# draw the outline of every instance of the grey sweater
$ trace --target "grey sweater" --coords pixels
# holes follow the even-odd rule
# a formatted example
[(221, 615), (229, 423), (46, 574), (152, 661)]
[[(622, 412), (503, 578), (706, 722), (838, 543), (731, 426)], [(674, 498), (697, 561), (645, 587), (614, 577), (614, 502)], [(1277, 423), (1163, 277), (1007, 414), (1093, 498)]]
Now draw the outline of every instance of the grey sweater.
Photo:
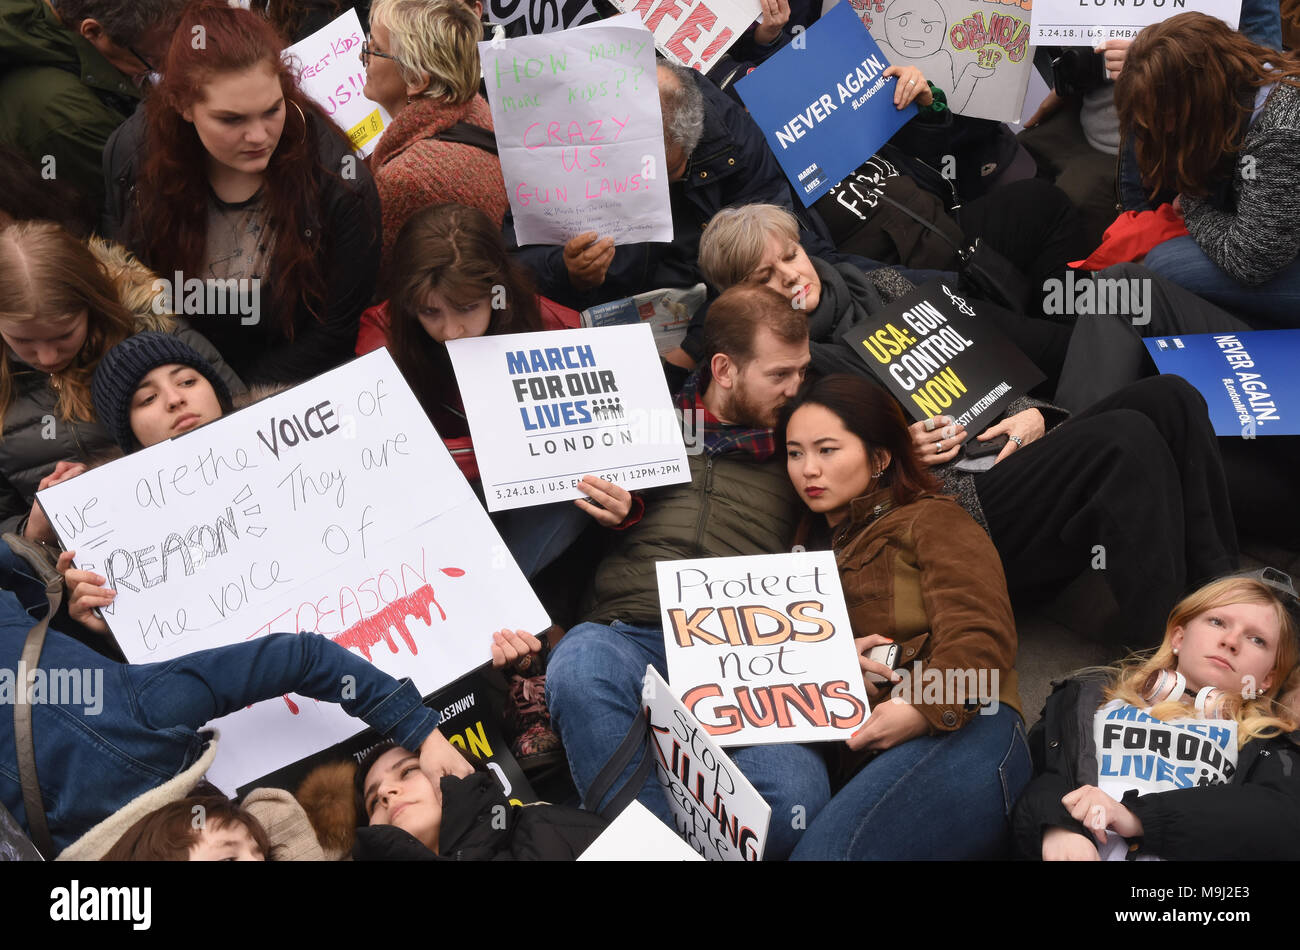
[(1279, 82), (1246, 134), (1233, 177), (1230, 201), (1235, 210), (1223, 210), (1205, 199), (1181, 198), (1187, 230), (1205, 254), (1234, 279), (1247, 284), (1263, 284), (1300, 255), (1300, 141), (1300, 89)]

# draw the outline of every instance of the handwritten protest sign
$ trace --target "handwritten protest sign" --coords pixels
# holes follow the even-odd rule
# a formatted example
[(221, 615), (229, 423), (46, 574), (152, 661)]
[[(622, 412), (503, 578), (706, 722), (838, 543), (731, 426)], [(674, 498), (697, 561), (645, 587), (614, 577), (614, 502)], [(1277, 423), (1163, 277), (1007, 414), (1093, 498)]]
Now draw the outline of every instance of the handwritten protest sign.
[(286, 61), (296, 60), (301, 70), (301, 88), (348, 134), (353, 146), (364, 156), (370, 156), (390, 118), (384, 109), (361, 93), (366, 80), (359, 56), (363, 35), (355, 9), (350, 9), (325, 27), (283, 51)]
[(892, 64), (918, 66), (925, 78), (943, 91), (952, 112), (974, 117), (1013, 122), (1018, 121), (1032, 69), (1034, 49), (1030, 44), (1029, 0), (998, 3), (994, 0), (848, 0)]
[(577, 860), (582, 861), (700, 861), (704, 859), (638, 801), (633, 800)]
[(656, 47), (671, 61), (706, 73), (747, 28), (758, 19), (762, 11), (758, 0), (611, 0), (620, 11), (637, 16), (653, 34)]
[[(386, 350), (380, 350), (185, 435), (162, 443), (38, 493), (42, 504), (67, 549), (76, 550), (78, 566), (102, 573), (119, 594), (104, 616), (130, 662), (152, 662), (281, 631), (315, 631), (397, 676), (410, 676), (425, 695), (489, 660), (491, 632), (506, 627), (540, 631), (550, 622)], [(337, 706), (290, 695), (220, 719), (223, 746), (210, 778), (228, 790), (354, 734), (359, 725)]]
[(1181, 375), (1205, 397), (1214, 429), (1218, 436), (1300, 435), (1300, 381), (1295, 374), (1300, 362), (1300, 330), (1272, 330), (1227, 334), (1202, 334), (1152, 338), (1143, 340), (1160, 372)]
[(881, 75), (891, 65), (850, 7), (843, 5), (822, 17), (803, 37), (803, 46), (788, 45), (735, 85), (805, 207), (809, 206), (868, 158), (918, 111), (913, 104), (898, 110), (893, 103), (895, 77)]
[[(1093, 724), (1099, 788), (1119, 802), (1128, 790), (1137, 790), (1140, 795), (1229, 783), (1235, 773), (1238, 759), (1237, 723), (1230, 719), (1160, 721), (1134, 706), (1113, 699), (1101, 709)], [(1104, 859), (1122, 859), (1127, 849), (1122, 838), (1111, 832), (1101, 851)]]
[(1041, 382), (1046, 376), (989, 321), (978, 316), (981, 304), (966, 300), (940, 279), (931, 281), (852, 328), (843, 337), (917, 421), (941, 414), (950, 415), (974, 437), (999, 416), (1009, 402)]
[(625, 15), (563, 31), (479, 44), (501, 162), (519, 244), (562, 244), (581, 233), (592, 230), (621, 244), (673, 240), (653, 39), (636, 18)]
[(1112, 38), (1133, 39), (1145, 27), (1183, 12), (1198, 11), (1221, 19), (1234, 29), (1238, 27), (1242, 0), (1087, 0), (1035, 0), (1031, 15), (1031, 43), (1061, 46), (1092, 45)]
[(656, 566), (670, 683), (673, 692), (721, 746), (845, 739), (866, 721), (869, 708), (833, 552), (817, 552), (657, 562)]
[(679, 836), (708, 860), (761, 861), (772, 810), (721, 748), (709, 736), (697, 720), (673, 695), (668, 685), (651, 665), (647, 667), (643, 686), (643, 701), (646, 709), (649, 734), (649, 752), (655, 764), (655, 774), (668, 799)]
[(502, 25), (508, 37), (545, 33), (568, 28), (585, 23), (600, 20), (601, 15), (593, 0), (484, 0), (484, 18), (492, 25)]
[(449, 341), (448, 346), (466, 410), (488, 507), (494, 511), (587, 497), (575, 487), (584, 475), (594, 474), (630, 490), (690, 481), (681, 424), (670, 400), (649, 325), (639, 324), (481, 337)]

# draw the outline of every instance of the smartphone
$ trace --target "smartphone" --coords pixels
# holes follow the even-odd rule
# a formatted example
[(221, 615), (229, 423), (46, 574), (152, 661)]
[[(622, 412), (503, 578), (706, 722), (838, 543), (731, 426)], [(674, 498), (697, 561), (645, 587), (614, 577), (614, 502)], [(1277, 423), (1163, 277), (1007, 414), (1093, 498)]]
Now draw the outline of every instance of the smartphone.
[(985, 442), (973, 437), (967, 440), (963, 448), (963, 453), (966, 458), (974, 459), (997, 455), (1006, 444), (1008, 440), (1007, 435), (1001, 435)]
[[(892, 670), (897, 668), (899, 648), (896, 643), (875, 646), (867, 651), (866, 658), (882, 664)], [(868, 681), (878, 685), (890, 683), (890, 679), (871, 672), (866, 672), (865, 675)]]

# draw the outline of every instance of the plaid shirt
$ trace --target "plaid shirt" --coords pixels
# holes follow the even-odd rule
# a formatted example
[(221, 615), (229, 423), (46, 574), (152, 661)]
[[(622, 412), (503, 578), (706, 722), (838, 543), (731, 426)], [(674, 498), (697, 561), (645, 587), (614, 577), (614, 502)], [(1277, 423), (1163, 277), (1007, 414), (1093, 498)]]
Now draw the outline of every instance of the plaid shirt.
[(703, 443), (705, 455), (712, 457), (735, 452), (752, 455), (757, 462), (768, 461), (776, 452), (775, 432), (771, 429), (745, 427), (722, 422), (707, 409), (702, 399), (702, 394), (711, 380), (707, 367), (692, 374), (675, 398), (676, 408), (684, 415), (694, 411), (702, 414), (703, 423)]

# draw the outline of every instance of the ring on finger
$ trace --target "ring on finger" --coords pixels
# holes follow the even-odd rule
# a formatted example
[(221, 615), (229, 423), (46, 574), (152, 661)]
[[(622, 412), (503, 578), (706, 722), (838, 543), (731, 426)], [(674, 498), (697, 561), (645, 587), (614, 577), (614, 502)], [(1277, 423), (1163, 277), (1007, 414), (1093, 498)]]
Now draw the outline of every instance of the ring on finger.
[(935, 443), (937, 453), (943, 453), (943, 440), (941, 439)]
[(1007, 437), (1012, 441), (1019, 447), (1023, 446), (1024, 441), (1022, 437), (1012, 434)]

